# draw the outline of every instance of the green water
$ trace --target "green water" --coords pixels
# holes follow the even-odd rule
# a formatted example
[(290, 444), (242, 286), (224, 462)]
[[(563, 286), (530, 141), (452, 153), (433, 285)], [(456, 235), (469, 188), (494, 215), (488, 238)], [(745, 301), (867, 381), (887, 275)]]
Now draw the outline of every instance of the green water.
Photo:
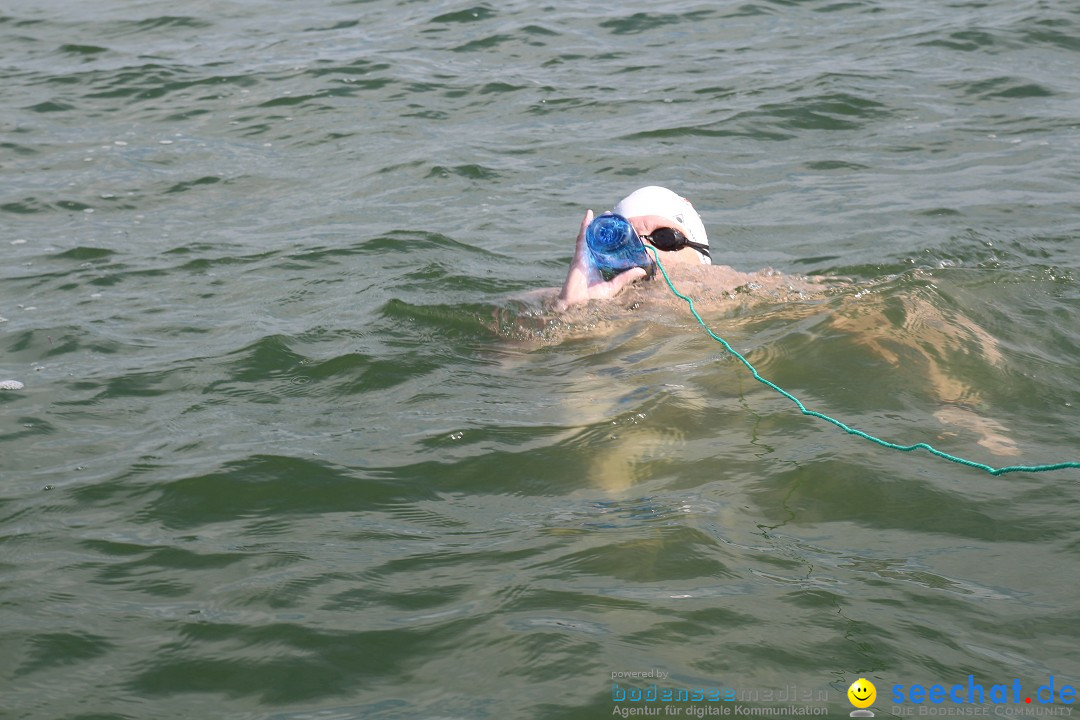
[[(584, 209), (604, 210), (638, 185), (665, 184), (690, 197), (703, 216), (718, 264), (837, 279), (826, 291), (802, 294), (754, 288), (707, 297), (702, 316), (766, 375), (812, 407), (895, 443), (923, 442), (992, 466), (1080, 460), (1080, 280), (1080, 7), (1068, 0), (667, 2), (647, 5), (414, 2), (65, 3), (53, 0), (0, 7), (0, 377), (25, 387), (0, 391), (0, 717), (78, 720), (105, 718), (611, 718), (614, 673), (663, 670), (669, 688), (736, 688), (759, 694), (744, 707), (786, 706), (760, 697), (794, 687), (834, 717), (848, 714), (847, 686), (862, 676), (877, 684), (876, 715), (895, 715), (892, 686), (1013, 683), (1034, 700), (986, 710), (1070, 709), (1037, 702), (1040, 684), (1079, 685), (1080, 471), (993, 476), (918, 453), (889, 452), (807, 416), (751, 378), (658, 283), (560, 318), (537, 317), (513, 297), (562, 283)], [(682, 715), (740, 704), (705, 701), (674, 706)], [(618, 677), (620, 687), (645, 688), (651, 680)]]

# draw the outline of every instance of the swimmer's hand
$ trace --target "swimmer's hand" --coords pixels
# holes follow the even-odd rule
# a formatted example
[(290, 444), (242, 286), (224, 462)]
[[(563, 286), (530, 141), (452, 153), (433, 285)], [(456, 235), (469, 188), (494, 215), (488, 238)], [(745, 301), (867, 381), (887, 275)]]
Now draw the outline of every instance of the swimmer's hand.
[(593, 219), (593, 210), (588, 210), (582, 222), (576, 243), (575, 254), (570, 266), (566, 280), (555, 303), (555, 308), (560, 311), (592, 299), (606, 299), (614, 297), (628, 285), (647, 276), (645, 268), (635, 267), (618, 274), (609, 281), (604, 281), (599, 272), (589, 260), (585, 237), (586, 229)]

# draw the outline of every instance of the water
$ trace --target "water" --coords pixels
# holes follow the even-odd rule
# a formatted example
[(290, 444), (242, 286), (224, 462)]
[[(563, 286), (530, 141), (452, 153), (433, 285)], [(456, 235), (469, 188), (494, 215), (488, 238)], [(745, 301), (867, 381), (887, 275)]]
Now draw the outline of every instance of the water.
[(666, 2), (639, 9), (589, 1), (568, 8), (520, 2), (71, 3), (11, 2), (0, 12), (0, 251), (0, 377), (26, 386), (0, 392), (0, 713), (17, 718), (588, 718), (612, 716), (612, 673), (661, 669), (672, 686), (824, 692), (831, 716), (850, 712), (845, 689), (861, 675), (878, 686), (877, 715), (890, 714), (892, 685), (966, 683), (1078, 684), (1078, 472), (992, 476), (918, 454), (890, 453), (805, 416), (748, 377), (657, 283), (554, 321), (511, 297), (561, 283), (585, 209), (601, 212), (638, 185), (661, 184), (686, 194), (705, 219), (717, 265), (848, 279), (824, 292), (785, 291), (773, 275), (724, 293), (687, 279), (709, 322), (771, 378), (817, 409), (893, 441), (925, 442), (992, 465), (1078, 460), (1080, 169), (1080, 8), (1068, 0)]

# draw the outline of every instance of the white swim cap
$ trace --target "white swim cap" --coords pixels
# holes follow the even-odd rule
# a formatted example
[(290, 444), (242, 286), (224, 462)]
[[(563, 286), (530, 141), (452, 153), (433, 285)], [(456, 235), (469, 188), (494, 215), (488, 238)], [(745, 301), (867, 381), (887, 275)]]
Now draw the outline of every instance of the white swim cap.
[[(657, 186), (645, 186), (624, 197), (611, 211), (628, 218), (636, 216), (655, 215), (674, 221), (683, 230), (691, 241), (708, 245), (708, 239), (702, 220), (689, 201), (670, 190)], [(709, 257), (699, 253), (703, 264), (711, 264)]]

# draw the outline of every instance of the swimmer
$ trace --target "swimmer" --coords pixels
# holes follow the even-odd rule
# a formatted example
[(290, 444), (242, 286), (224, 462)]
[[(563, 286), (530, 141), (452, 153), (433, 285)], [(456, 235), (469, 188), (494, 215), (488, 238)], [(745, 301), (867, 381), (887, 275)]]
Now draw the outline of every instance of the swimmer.
[[(663, 252), (661, 261), (665, 268), (678, 273), (678, 269), (712, 265), (708, 238), (703, 222), (690, 201), (663, 187), (647, 186), (637, 190), (621, 200), (611, 211), (628, 219), (643, 241)], [(593, 219), (593, 211), (589, 210), (582, 221), (576, 243), (575, 252), (565, 281), (554, 303), (555, 309), (561, 311), (590, 300), (613, 298), (634, 282), (647, 276), (644, 268), (632, 268), (605, 281), (590, 260), (585, 238), (586, 229)], [(728, 266), (713, 266), (713, 280), (724, 285), (743, 284), (751, 279), (751, 274), (738, 272)]]
[[(816, 302), (786, 303), (782, 311), (797, 319), (825, 312), (820, 300), (831, 295), (831, 312), (826, 312), (818, 327), (822, 335), (838, 331), (900, 372), (922, 367), (921, 374), (942, 406), (934, 415), (942, 425), (973, 432), (977, 443), (997, 455), (1017, 455), (1019, 451), (1002, 424), (981, 416), (973, 409), (982, 402), (978, 391), (948, 373), (947, 358), (977, 353), (999, 368), (1005, 363), (996, 340), (971, 320), (917, 293), (891, 297), (888, 308), (864, 288), (852, 293), (852, 283), (787, 276), (768, 268), (753, 274), (715, 263), (703, 222), (689, 200), (666, 188), (648, 185), (633, 192), (611, 208), (613, 212), (627, 218), (644, 242), (658, 249), (660, 261), (678, 288), (694, 298), (699, 307), (712, 301), (730, 302), (731, 298), (811, 299)], [(546, 305), (560, 313), (593, 301), (611, 300), (647, 276), (646, 269), (631, 268), (605, 281), (591, 261), (584, 234), (594, 215), (589, 209), (581, 223), (572, 260), (562, 287), (546, 291)], [(902, 316), (899, 326), (886, 315)]]

